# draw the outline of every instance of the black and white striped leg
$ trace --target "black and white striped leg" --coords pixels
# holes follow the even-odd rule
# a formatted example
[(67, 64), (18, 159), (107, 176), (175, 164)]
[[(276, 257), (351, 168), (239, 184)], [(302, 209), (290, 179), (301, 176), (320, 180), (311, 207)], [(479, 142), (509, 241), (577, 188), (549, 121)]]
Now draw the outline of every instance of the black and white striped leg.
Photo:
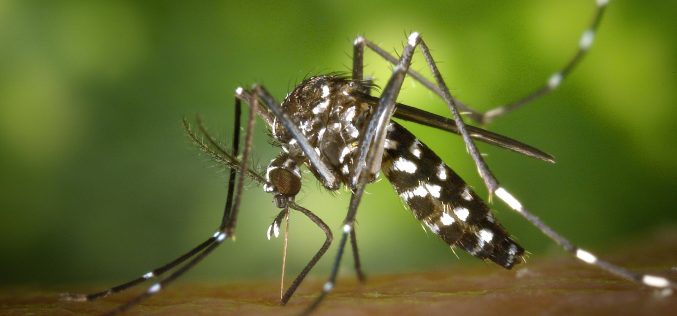
[(677, 283), (660, 276), (637, 273), (627, 269), (599, 259), (597, 256), (588, 251), (574, 245), (568, 240), (547, 225), (536, 216), (530, 212), (510, 193), (504, 187), (499, 187), (495, 192), (496, 196), (503, 200), (510, 208), (519, 214), (565, 250), (584, 262), (598, 267), (605, 271), (625, 279), (651, 287), (668, 290), (670, 294), (672, 290), (677, 288)]
[[(609, 1), (610, 0), (595, 0), (596, 9), (592, 21), (586, 30), (582, 33), (578, 48), (576, 52), (560, 70), (553, 73), (542, 86), (513, 102), (499, 106), (484, 112), (477, 111), (466, 104), (457, 99), (452, 99), (460, 111), (461, 111), (474, 121), (479, 123), (486, 124), (545, 95), (559, 87), (563, 81), (582, 60), (589, 50), (593, 43), (599, 25)], [(355, 47), (359, 45), (367, 47), (386, 60), (394, 65), (397, 65), (398, 59), (374, 43), (360, 36), (355, 41)], [(443, 97), (443, 91), (439, 89), (436, 85), (414, 70), (409, 69), (407, 74), (430, 90)]]
[(211, 238), (207, 240), (203, 251), (195, 253), (192, 259), (165, 278), (152, 285), (143, 293), (135, 297), (131, 300), (106, 313), (106, 315), (115, 315), (125, 311), (144, 300), (159, 292), (182, 275), (199, 263), (225, 240), (233, 236), (236, 222), (234, 219), (239, 210), (243, 189), (244, 182), (248, 169), (247, 165), (250, 153), (253, 135), (253, 130), (257, 108), (258, 100), (250, 100), (249, 116), (245, 131), (245, 139), (242, 157), (237, 178), (235, 190), (229, 190), (227, 200), (233, 203), (226, 206), (225, 214), (231, 214), (223, 222)]
[[(367, 166), (366, 161), (371, 162), (367, 169), (370, 175), (375, 174), (380, 167), (379, 160), (373, 158), (382, 156), (385, 137), (385, 123), (389, 121), (393, 114), (396, 99), (405, 76), (408, 74), (417, 79), (432, 90), (441, 95), (450, 110), (458, 132), (462, 135), (468, 151), (474, 161), (480, 175), (491, 196), (498, 187), (498, 182), (484, 161), (476, 146), (472, 140), (460, 115), (456, 101), (451, 95), (433, 59), (427, 46), (418, 33), (414, 32), (409, 36), (407, 44), (394, 70), (393, 75), (384, 89), (379, 101), (379, 105), (364, 135), (364, 140), (360, 147), (360, 160), (353, 179), (353, 184), (357, 183), (357, 176), (361, 176), (362, 172), (361, 166)], [(414, 49), (418, 43), (435, 80), (436, 85), (428, 84), (420, 80), (426, 80), (419, 74), (409, 71), (409, 67)], [(377, 46), (371, 47), (372, 43), (360, 36), (354, 41), (354, 52), (358, 53), (353, 59), (362, 59), (361, 48), (365, 45), (376, 51), (375, 47), (380, 50)], [(362, 66), (362, 61), (353, 61), (354, 65)], [(353, 69), (354, 73), (362, 73)], [(368, 153), (374, 157), (366, 157)], [(376, 141), (370, 141), (375, 137)]]
[(478, 117), (481, 123), (486, 124), (490, 123), (497, 118), (507, 114), (558, 88), (562, 82), (582, 60), (592, 46), (600, 23), (606, 8), (609, 0), (596, 0), (596, 9), (592, 20), (587, 29), (582, 33), (577, 50), (573, 57), (558, 71), (552, 74), (545, 83), (534, 91), (519, 99), (511, 103), (499, 106), (482, 113), (473, 113), (473, 117)]
[(236, 217), (238, 213), (244, 185), (244, 181), (248, 170), (247, 166), (250, 153), (253, 136), (253, 130), (257, 109), (258, 100), (254, 99), (249, 99), (249, 116), (245, 131), (245, 140), (239, 174), (237, 178), (236, 190), (227, 192), (233, 195), (226, 198), (233, 201), (230, 208), (226, 205), (226, 213), (231, 214), (222, 224), (212, 238), (214, 242), (210, 243), (206, 249), (198, 254), (191, 260), (164, 279), (154, 284), (146, 290), (146, 292), (134, 298), (128, 302), (109, 312), (107, 315), (114, 315), (123, 312), (142, 301), (157, 293), (186, 272), (188, 271), (201, 261), (222, 243), (225, 239), (232, 238), (236, 222)]
[[(499, 187), (499, 183), (482, 157), (470, 135), (458, 109), (457, 105), (441, 75), (427, 45), (418, 33), (414, 32), (409, 38), (409, 42), (402, 56), (401, 61), (406, 57), (408, 47), (414, 47), (418, 44), (436, 83), (436, 88), (440, 93), (451, 113), (456, 126), (464, 141), (466, 148), (474, 162), (491, 198), (493, 194)], [(408, 64), (407, 65), (402, 75), (406, 74), (408, 69)], [(384, 96), (388, 90), (388, 85), (384, 91)], [(398, 63), (396, 69), (402, 65)], [(410, 64), (410, 55), (408, 63)], [(379, 108), (385, 108), (380, 105)], [(382, 96), (381, 101), (385, 98)]]
[(68, 293), (63, 295), (62, 299), (69, 301), (79, 301), (77, 302), (91, 301), (108, 296), (109, 295), (121, 292), (140, 284), (150, 279), (158, 277), (189, 259), (199, 253), (215, 241), (215, 237), (211, 237), (191, 250), (170, 262), (160, 267), (156, 268), (145, 274), (132, 280), (99, 292), (88, 294), (78, 294)]
[[(121, 292), (140, 284), (148, 280), (162, 276), (163, 274), (186, 261), (202, 251), (215, 241), (219, 237), (215, 234), (187, 252), (175, 259), (136, 278), (127, 282), (117, 285), (102, 291), (89, 294), (65, 294), (63, 299), (74, 301), (92, 301), (113, 294)], [(241, 101), (235, 97), (235, 118), (232, 145), (233, 143), (233, 156), (237, 156), (239, 148), (241, 105)], [(235, 176), (236, 170), (231, 168), (229, 177), (227, 199), (222, 219), (222, 226), (230, 212), (230, 207), (232, 202), (233, 190), (235, 186)], [(210, 141), (215, 141), (210, 138)]]
[(217, 231), (214, 235), (214, 242), (211, 242), (205, 250), (195, 255), (192, 259), (165, 278), (149, 287), (145, 292), (135, 297), (129, 301), (104, 314), (108, 316), (112, 315), (116, 315), (126, 311), (146, 299), (156, 294), (165, 288), (179, 277), (192, 268), (201, 261), (223, 242), (227, 237), (226, 233), (222, 231)]
[[(467, 129), (471, 131), (470, 137), (486, 142), (530, 156), (550, 162), (555, 162), (553, 157), (535, 148), (511, 139), (505, 137), (476, 127), (468, 126)], [(456, 120), (452, 120), (396, 102), (397, 108), (393, 116), (403, 119), (459, 134), (462, 134), (456, 124)], [(354, 40), (353, 47), (353, 80), (363, 80), (363, 70), (364, 48), (366, 44), (373, 50), (377, 52), (386, 54), (385, 58), (395, 64), (396, 59), (383, 51), (381, 48), (368, 41), (363, 36), (359, 36)], [(407, 68), (407, 74), (417, 80), (423, 83), (425, 86), (443, 96), (444, 94), (443, 90), (433, 84), (416, 72)], [(462, 110), (466, 110), (465, 106), (451, 96), (448, 97)], [(369, 90), (364, 93), (369, 95)]]

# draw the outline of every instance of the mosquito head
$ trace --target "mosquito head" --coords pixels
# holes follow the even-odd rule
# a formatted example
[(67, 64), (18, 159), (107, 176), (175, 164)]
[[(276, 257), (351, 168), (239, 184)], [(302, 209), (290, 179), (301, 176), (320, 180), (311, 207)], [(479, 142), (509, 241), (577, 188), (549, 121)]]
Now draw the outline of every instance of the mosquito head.
[(295, 160), (286, 155), (281, 155), (272, 160), (266, 172), (266, 183), (264, 186), (264, 190), (273, 194), (276, 207), (283, 208), (287, 206), (289, 202), (293, 202), (294, 198), (299, 192), (301, 188), (301, 173)]
[(275, 197), (275, 202), (280, 208), (285, 206), (288, 201), (293, 201), (294, 196), (298, 194), (301, 188), (301, 179), (297, 175), (290, 171), (281, 168), (277, 168), (269, 173), (269, 180), (274, 187), (276, 192)]

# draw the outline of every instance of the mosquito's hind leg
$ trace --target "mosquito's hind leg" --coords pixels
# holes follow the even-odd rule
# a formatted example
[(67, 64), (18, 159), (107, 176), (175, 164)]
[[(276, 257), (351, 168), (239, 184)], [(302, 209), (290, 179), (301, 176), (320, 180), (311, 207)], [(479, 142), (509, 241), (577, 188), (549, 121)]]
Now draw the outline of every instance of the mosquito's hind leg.
[[(496, 119), (505, 115), (553, 91), (559, 87), (563, 81), (580, 63), (587, 54), (594, 41), (596, 33), (609, 1), (607, 0), (596, 0), (596, 9), (591, 22), (581, 36), (577, 50), (571, 58), (566, 62), (564, 66), (547, 78), (542, 85), (531, 92), (519, 98), (515, 101), (502, 105), (494, 107), (484, 112), (473, 109), (472, 107), (457, 99), (452, 97), (453, 102), (457, 105), (458, 109), (475, 122), (483, 124), (488, 124)], [(399, 60), (394, 56), (374, 43), (360, 36), (355, 41), (360, 43), (362, 47), (366, 46), (387, 61), (394, 65), (398, 64)], [(407, 74), (430, 90), (442, 97), (444, 92), (435, 84), (414, 70), (408, 69)], [(355, 68), (352, 73), (355, 74)]]

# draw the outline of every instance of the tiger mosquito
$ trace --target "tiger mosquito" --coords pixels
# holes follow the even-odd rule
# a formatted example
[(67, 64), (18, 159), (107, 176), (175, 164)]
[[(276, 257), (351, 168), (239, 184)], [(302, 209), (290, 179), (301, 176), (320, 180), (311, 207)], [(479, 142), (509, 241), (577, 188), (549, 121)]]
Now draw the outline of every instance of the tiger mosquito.
[[(301, 314), (308, 314), (314, 311), (335, 286), (340, 264), (349, 238), (358, 279), (364, 281), (364, 274), (361, 268), (354, 225), (357, 211), (366, 186), (383, 173), (417, 219), (452, 248), (459, 248), (480, 259), (491, 261), (507, 269), (524, 261), (524, 250), (497, 221), (489, 207), (442, 159), (404, 127), (391, 119), (397, 118), (461, 135), (467, 150), (474, 162), (491, 198), (496, 197), (576, 258), (617, 276), (637, 283), (671, 292), (677, 284), (661, 276), (636, 273), (600, 259), (590, 252), (574, 245), (535, 216), (497, 180), (479, 153), (474, 140), (480, 141), (548, 162), (554, 162), (554, 157), (516, 140), (464, 123), (461, 113), (477, 123), (486, 124), (556, 89), (585, 56), (593, 42), (608, 0), (596, 0), (596, 9), (591, 23), (583, 33), (574, 56), (558, 71), (551, 75), (541, 87), (514, 102), (481, 113), (452, 97), (423, 38), (416, 32), (410, 33), (399, 59), (364, 37), (358, 35), (353, 44), (353, 64), (351, 77), (332, 74), (310, 77), (294, 88), (280, 105), (262, 85), (253, 85), (250, 90), (239, 87), (235, 90), (235, 121), (231, 153), (212, 137), (199, 119), (197, 123), (200, 136), (184, 118), (184, 127), (195, 144), (212, 158), (230, 168), (227, 196), (221, 224), (213, 235), (193, 249), (170, 262), (123, 284), (92, 294), (67, 294), (66, 300), (90, 301), (123, 291), (151, 279), (159, 278), (174, 268), (172, 273), (148, 287), (146, 291), (107, 313), (111, 315), (121, 313), (159, 292), (202, 260), (226, 240), (234, 238), (244, 182), (248, 178), (262, 185), (265, 191), (271, 193), (280, 212), (268, 229), (268, 237), (278, 236), (281, 223), (291, 209), (300, 212), (317, 225), (326, 235), (325, 242), (283, 294), (281, 304), (286, 304), (309, 272), (328, 249), (333, 239), (332, 231), (317, 215), (296, 203), (295, 198), (301, 188), (301, 166), (305, 165), (327, 190), (334, 191), (345, 185), (352, 192), (347, 214), (342, 226), (338, 249), (330, 274), (320, 293)], [(452, 114), (452, 120), (397, 102), (402, 83), (407, 75), (442, 98)], [(265, 123), (282, 152), (270, 162), (264, 175), (248, 167), (252, 144), (254, 123), (258, 115)], [(379, 97), (372, 96), (373, 84), (363, 78), (363, 58), (366, 47), (394, 65), (392, 74)], [(415, 48), (419, 48), (434, 79), (430, 81), (409, 67)], [(241, 104), (244, 100), (249, 106), (243, 145), (240, 153)]]

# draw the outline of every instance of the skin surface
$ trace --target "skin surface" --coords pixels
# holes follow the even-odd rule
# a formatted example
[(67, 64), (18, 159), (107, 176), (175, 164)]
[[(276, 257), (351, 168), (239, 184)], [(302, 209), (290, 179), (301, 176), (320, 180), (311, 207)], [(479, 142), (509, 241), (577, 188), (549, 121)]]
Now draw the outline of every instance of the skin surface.
[[(664, 296), (659, 292), (624, 281), (594, 268), (580, 263), (570, 257), (544, 258), (534, 255), (528, 263), (517, 266), (511, 271), (501, 269), (492, 264), (463, 266), (457, 268), (390, 275), (371, 275), (366, 284), (360, 286), (352, 276), (342, 277), (328, 300), (321, 307), (315, 315), (496, 315), (510, 310), (512, 314), (585, 315), (667, 315), (677, 310), (677, 296)], [(179, 283), (131, 310), (126, 315), (295, 315), (313, 299), (321, 287), (322, 281), (317, 275), (303, 284), (286, 308), (278, 305), (278, 280), (240, 283)], [(106, 311), (132, 297), (134, 291), (87, 303), (67, 302), (59, 301), (59, 292), (64, 289), (5, 288), (0, 291), (0, 315), (95, 315)], [(673, 230), (655, 234), (641, 241), (637, 241), (618, 251), (606, 254), (606, 258), (637, 270), (677, 278), (677, 233)], [(90, 285), (78, 287), (83, 290), (99, 289)]]

